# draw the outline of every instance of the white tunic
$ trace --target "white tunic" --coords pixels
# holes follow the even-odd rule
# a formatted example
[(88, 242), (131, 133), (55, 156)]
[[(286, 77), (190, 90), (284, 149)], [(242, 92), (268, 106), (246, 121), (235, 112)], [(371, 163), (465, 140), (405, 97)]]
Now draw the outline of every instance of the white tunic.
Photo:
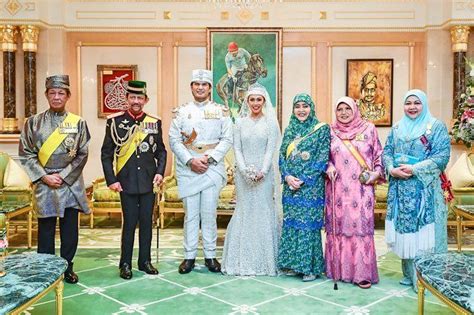
[[(169, 133), (169, 138), (171, 149), (175, 155), (176, 173), (178, 184), (178, 192), (181, 199), (195, 194), (209, 187), (209, 185), (215, 185), (219, 190), (225, 186), (226, 180), (226, 172), (224, 162), (224, 157), (232, 145), (232, 122), (226, 113), (224, 106), (211, 101), (207, 101), (202, 103), (190, 102), (180, 106), (176, 112), (176, 116), (172, 122)], [(197, 157), (201, 157), (207, 155), (212, 158), (218, 163), (215, 165), (210, 164), (208, 170), (203, 174), (198, 174), (192, 171), (186, 164), (191, 158)], [(191, 145), (197, 147), (205, 145), (216, 145), (215, 147), (200, 153), (186, 147), (184, 143), (193, 132), (193, 129), (197, 135)]]

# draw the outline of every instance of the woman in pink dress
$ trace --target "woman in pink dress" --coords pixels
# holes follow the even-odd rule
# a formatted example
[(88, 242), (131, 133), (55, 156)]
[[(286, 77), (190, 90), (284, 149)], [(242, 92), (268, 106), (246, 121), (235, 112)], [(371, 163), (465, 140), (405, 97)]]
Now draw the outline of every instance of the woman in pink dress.
[(326, 241), (325, 256), (327, 277), (333, 279), (356, 284), (363, 288), (368, 288), (379, 280), (378, 275), (374, 239), (374, 211), (375, 199), (374, 184), (378, 181), (383, 181), (384, 171), (381, 158), (383, 150), (374, 125), (362, 119), (355, 101), (348, 97), (342, 97), (337, 101), (336, 112), (336, 120), (331, 129), (331, 141), (330, 158), (327, 173), (329, 179), (326, 184), (326, 204), (325, 229), (327, 234)]

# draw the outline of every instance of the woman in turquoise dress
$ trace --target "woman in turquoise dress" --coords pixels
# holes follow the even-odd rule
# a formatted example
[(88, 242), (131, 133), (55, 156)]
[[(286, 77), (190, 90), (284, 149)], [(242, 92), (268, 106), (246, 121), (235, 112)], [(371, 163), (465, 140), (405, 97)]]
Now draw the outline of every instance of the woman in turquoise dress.
[(445, 169), (450, 157), (450, 139), (444, 123), (431, 116), (428, 106), (426, 94), (420, 90), (409, 90), (405, 96), (404, 101), (404, 117), (391, 129), (384, 148), (383, 159), (389, 178), (389, 185), (387, 205), (387, 214), (385, 226), (385, 236), (388, 247), (402, 259), (403, 278), (399, 281), (403, 285), (412, 286), (416, 292), (416, 276), (413, 266), (413, 258), (423, 252), (433, 252), (438, 253), (447, 251), (447, 210), (441, 185), (440, 175)]
[(293, 112), (291, 116), (289, 125), (285, 131), (280, 151), (279, 162), (280, 170), (284, 184), (282, 200), (283, 208), (283, 221), (278, 260), (278, 266), (286, 275), (295, 275), (299, 274), (303, 276), (303, 281), (311, 281), (324, 272), (324, 263), (321, 238), (321, 229), (323, 225), (323, 218), (325, 187), (325, 172), (329, 158), (330, 140), (330, 129), (327, 124), (319, 122), (315, 114), (315, 107), (310, 95), (302, 93), (295, 96), (293, 103)]

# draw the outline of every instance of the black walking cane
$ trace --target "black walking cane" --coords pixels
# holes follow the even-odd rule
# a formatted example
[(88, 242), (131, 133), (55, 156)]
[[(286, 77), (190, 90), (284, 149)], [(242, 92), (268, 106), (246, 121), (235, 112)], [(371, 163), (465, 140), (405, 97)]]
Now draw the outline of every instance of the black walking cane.
[(161, 221), (159, 205), (160, 193), (160, 186), (156, 186), (154, 187), (155, 195), (155, 201), (154, 206), (157, 211), (157, 225), (156, 223), (157, 231), (157, 242), (156, 261), (158, 265), (159, 263), (159, 235), (160, 235), (159, 231), (161, 227), (160, 224)]
[(332, 229), (333, 243), (334, 245), (331, 251), (332, 255), (332, 266), (333, 274), (334, 290), (338, 290), (338, 288), (336, 276), (336, 266), (335, 259), (336, 239), (336, 219), (335, 210), (336, 212), (335, 205), (335, 182), (337, 175), (336, 173), (335, 176), (333, 180), (331, 180), (332, 198)]

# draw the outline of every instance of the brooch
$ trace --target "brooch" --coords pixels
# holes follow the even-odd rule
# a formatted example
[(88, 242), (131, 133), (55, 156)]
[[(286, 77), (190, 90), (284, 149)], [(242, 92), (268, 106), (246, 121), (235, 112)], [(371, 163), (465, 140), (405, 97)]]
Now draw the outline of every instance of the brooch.
[(310, 153), (308, 151), (304, 151), (300, 153), (302, 160), (305, 160), (306, 161), (310, 159)]

